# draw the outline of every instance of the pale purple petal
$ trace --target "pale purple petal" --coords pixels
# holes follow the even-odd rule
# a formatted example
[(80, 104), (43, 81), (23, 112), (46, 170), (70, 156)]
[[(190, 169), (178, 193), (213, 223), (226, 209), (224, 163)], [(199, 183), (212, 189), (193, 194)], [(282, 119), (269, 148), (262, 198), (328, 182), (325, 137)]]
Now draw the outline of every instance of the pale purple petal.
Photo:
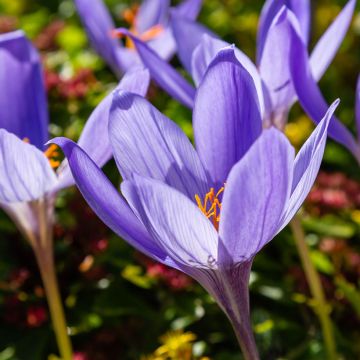
[(289, 64), (289, 60), (291, 29), (295, 31), (299, 32), (297, 20), (292, 12), (285, 7), (282, 7), (273, 22), (268, 32), (259, 66), (260, 75), (266, 86), (270, 98), (272, 118), (277, 127), (281, 128), (285, 125), (283, 123), (284, 114), (287, 114), (289, 108), (294, 99), (295, 94), (290, 74)]
[(165, 184), (158, 181), (137, 176), (134, 176), (134, 180), (124, 182), (121, 187), (124, 195), (133, 209), (141, 218), (146, 227), (158, 244), (169, 256), (169, 257), (182, 264), (203, 268), (210, 267), (213, 259), (217, 258), (217, 251), (218, 235), (215, 229), (209, 220), (204, 216), (195, 203), (181, 193)]
[(200, 12), (202, 5), (202, 0), (184, 0), (178, 5), (174, 8), (173, 9), (173, 13), (174, 13), (178, 16), (186, 17), (190, 20), (195, 20)]
[(204, 34), (206, 34), (214, 38), (218, 37), (212, 32), (204, 26), (194, 21), (188, 19), (184, 17), (176, 16), (176, 12), (171, 18), (171, 26), (173, 30), (173, 34), (177, 45), (177, 49), (179, 58), (186, 70), (190, 73), (192, 73), (192, 67), (191, 65), (193, 52), (200, 43), (202, 39)]
[[(78, 144), (100, 168), (112, 157), (112, 150), (108, 137), (108, 123), (109, 113), (113, 97), (114, 91), (107, 95), (95, 109), (86, 123), (79, 139)], [(145, 96), (147, 92), (150, 80), (150, 76), (147, 69), (140, 68), (127, 72), (122, 79), (116, 89), (117, 90), (122, 90)], [(54, 192), (74, 184), (74, 181), (67, 161), (66, 159), (58, 170), (59, 182), (54, 190)]]
[(219, 262), (234, 263), (250, 260), (263, 246), (272, 239), (278, 229), (278, 225), (290, 195), (293, 172), (294, 150), (285, 136), (278, 129), (272, 128), (263, 132), (263, 133), (246, 154), (233, 168), (226, 182), (220, 217), (219, 240)]
[(322, 120), (302, 147), (296, 157), (294, 167), (294, 174), (290, 200), (284, 215), (279, 229), (282, 229), (292, 218), (301, 206), (310, 191), (318, 173), (321, 163), (326, 143), (327, 133), (328, 127), (334, 112), (340, 101), (336, 101), (331, 106)]
[[(290, 67), (293, 83), (300, 103), (311, 119), (317, 124), (324, 116), (328, 109), (328, 106), (318, 86), (311, 73), (307, 51), (302, 41), (297, 32), (292, 31), (291, 42)], [(359, 148), (349, 130), (334, 116), (333, 117), (328, 130), (329, 134), (332, 138), (348, 148), (355, 156), (359, 156)]]
[(259, 23), (259, 27), (257, 39), (257, 59), (259, 64), (268, 34), (268, 33), (273, 21), (282, 7), (285, 6), (292, 11), (295, 15), (299, 23), (300, 29), (301, 34), (305, 44), (307, 44), (309, 40), (310, 26), (310, 0), (267, 0), (264, 5), (261, 12)]
[(225, 48), (219, 52), (217, 56), (211, 64), (197, 92), (193, 115), (194, 134), (197, 150), (204, 165), (215, 183), (222, 186), (234, 164), (243, 156), (260, 134), (262, 130), (262, 124), (257, 93), (253, 80), (250, 75), (236, 59), (233, 48)]
[(355, 7), (356, 0), (350, 0), (319, 40), (311, 54), (310, 61), (310, 65), (313, 76), (317, 82), (323, 75), (335, 56), (346, 34), (351, 22)]
[(148, 30), (155, 25), (164, 24), (167, 20), (169, 14), (170, 4), (170, 0), (144, 0), (141, 5), (137, 14), (135, 22), (136, 31), (140, 34)]
[(109, 125), (109, 136), (116, 162), (123, 178), (130, 179), (133, 173), (165, 182), (193, 199), (196, 193), (202, 196), (208, 191), (208, 182), (206, 174), (195, 150), (187, 137), (177, 125), (162, 114), (146, 100), (139, 96), (125, 92), (116, 92), (110, 112)]
[(26, 143), (13, 134), (8, 132), (0, 128), (0, 202), (19, 202), (36, 200), (45, 195), (56, 183), (57, 179), (55, 173), (51, 167), (49, 162), (44, 153), (31, 144)]
[(0, 35), (0, 83), (2, 87), (0, 93), (0, 127), (5, 129), (22, 139), (27, 138), (34, 145), (40, 149), (43, 149), (48, 137), (48, 112), (46, 95), (44, 87), (42, 69), (39, 56), (35, 49), (25, 36), (21, 30), (9, 33)]
[[(127, 57), (126, 49), (122, 48), (119, 41), (111, 36), (111, 32), (115, 27), (114, 23), (108, 10), (102, 0), (74, 0), (79, 15), (91, 44), (97, 53), (102, 57), (115, 73), (119, 76), (128, 69), (129, 63)], [(121, 58), (124, 51), (124, 59)]]
[(161, 58), (167, 61), (168, 61), (172, 58), (176, 51), (176, 44), (175, 40), (173, 36), (172, 29), (168, 27), (157, 36), (153, 39), (147, 42), (147, 45)]
[(167, 263), (167, 256), (156, 244), (140, 221), (134, 214), (125, 201), (99, 168), (81, 148), (77, 144), (66, 138), (56, 138), (51, 141), (61, 147), (69, 162), (70, 167), (77, 186), (87, 202), (102, 221), (121, 237), (125, 239), (128, 243), (152, 258), (162, 262)]
[[(191, 71), (196, 86), (199, 86), (208, 67), (219, 51), (225, 47), (231, 46), (230, 44), (222, 40), (212, 37), (207, 34), (204, 34), (201, 41), (194, 51), (192, 56)], [(262, 115), (264, 111), (263, 88), (260, 76), (256, 67), (249, 57), (236, 47), (234, 49), (236, 58), (240, 63), (249, 73), (253, 78), (258, 95), (261, 113)]]
[(117, 31), (130, 37), (134, 43), (141, 59), (146, 68), (148, 68), (152, 78), (156, 81), (158, 85), (166, 91), (173, 97), (187, 107), (192, 108), (195, 94), (195, 90), (184, 77), (181, 76), (174, 68), (161, 58), (146, 44), (136, 37), (126, 29), (121, 28)]

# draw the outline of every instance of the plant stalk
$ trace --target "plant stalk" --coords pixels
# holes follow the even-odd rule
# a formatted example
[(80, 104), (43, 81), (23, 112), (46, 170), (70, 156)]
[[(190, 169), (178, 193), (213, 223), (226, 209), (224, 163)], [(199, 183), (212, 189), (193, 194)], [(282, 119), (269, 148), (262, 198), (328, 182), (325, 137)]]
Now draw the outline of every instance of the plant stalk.
[(38, 201), (35, 207), (37, 211), (39, 228), (38, 235), (35, 243), (32, 244), (39, 268), (45, 291), (51, 318), (60, 354), (62, 360), (72, 360), (73, 358), (72, 346), (70, 340), (67, 330), (66, 321), (57, 279), (53, 254), (53, 235), (52, 231), (53, 217), (52, 208), (52, 204), (49, 208), (48, 203), (49, 199), (44, 199)]
[(333, 330), (333, 326), (329, 315), (330, 313), (330, 307), (326, 300), (321, 282), (320, 277), (311, 259), (309, 249), (305, 238), (305, 234), (301, 224), (301, 219), (297, 214), (290, 223), (291, 228), (293, 232), (295, 242), (302, 264), (312, 296), (315, 301), (314, 310), (320, 322), (327, 354), (329, 360), (335, 360), (338, 358), (336, 350), (336, 345)]

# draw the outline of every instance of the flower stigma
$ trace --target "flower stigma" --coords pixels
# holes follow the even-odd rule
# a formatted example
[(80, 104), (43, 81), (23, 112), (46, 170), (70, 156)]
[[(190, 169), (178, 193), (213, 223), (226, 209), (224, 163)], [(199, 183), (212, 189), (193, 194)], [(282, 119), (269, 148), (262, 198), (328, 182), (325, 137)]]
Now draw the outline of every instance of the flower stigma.
[(195, 196), (195, 199), (198, 206), (205, 216), (212, 221), (213, 225), (218, 232), (219, 229), (220, 215), (222, 204), (219, 198), (224, 191), (224, 185), (219, 191), (215, 193), (215, 189), (211, 188), (209, 192), (205, 196), (203, 203), (200, 197), (197, 193)]

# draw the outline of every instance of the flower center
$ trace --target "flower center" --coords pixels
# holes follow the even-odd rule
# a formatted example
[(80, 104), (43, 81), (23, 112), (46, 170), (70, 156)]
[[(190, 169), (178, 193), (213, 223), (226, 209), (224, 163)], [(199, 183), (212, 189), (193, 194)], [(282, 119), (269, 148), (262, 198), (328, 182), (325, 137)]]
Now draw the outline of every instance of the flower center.
[(195, 197), (196, 202), (199, 208), (207, 218), (211, 220), (214, 226), (217, 231), (219, 230), (220, 214), (221, 208), (222, 206), (221, 201), (219, 198), (224, 190), (224, 185), (219, 191), (215, 193), (215, 189), (211, 188), (209, 192), (205, 196), (203, 202), (197, 193)]
[[(139, 8), (138, 4), (131, 7), (123, 11), (122, 15), (123, 19), (130, 25), (129, 31), (136, 36), (142, 41), (147, 42), (154, 39), (160, 35), (164, 31), (164, 27), (159, 24), (153, 26), (144, 32), (140, 34), (137, 30), (137, 16)], [(128, 37), (126, 37), (126, 41), (125, 46), (130, 49), (135, 49), (135, 46), (132, 40)], [(111, 32), (113, 37), (123, 38), (121, 37), (127, 36), (116, 30)]]

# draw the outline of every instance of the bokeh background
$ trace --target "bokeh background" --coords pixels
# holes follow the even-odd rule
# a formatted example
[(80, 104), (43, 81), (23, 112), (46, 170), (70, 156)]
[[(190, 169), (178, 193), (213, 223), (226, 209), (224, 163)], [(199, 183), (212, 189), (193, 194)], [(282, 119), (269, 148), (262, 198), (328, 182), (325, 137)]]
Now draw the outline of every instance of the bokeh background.
[[(188, 277), (153, 261), (136, 252), (104, 226), (88, 207), (77, 190), (73, 188), (62, 193), (56, 203), (55, 253), (58, 275), (67, 318), (77, 360), (142, 359), (203, 359), (229, 360), (242, 358), (229, 322), (209, 295)], [(331, 308), (339, 351), (344, 359), (360, 359), (360, 170), (353, 158), (345, 149), (329, 141), (319, 177), (303, 209), (303, 220), (312, 259), (318, 270)], [(42, 54), (49, 104), (52, 136), (66, 136), (76, 140), (85, 122), (93, 109), (117, 81), (101, 59), (92, 51), (79, 21), (72, 0), (0, 0), (0, 33), (22, 28)], [(251, 297), (252, 321), (262, 359), (326, 359), (319, 323), (290, 230), (286, 229), (256, 257), (251, 278)], [(55, 360), (57, 352), (41, 281), (32, 251), (5, 214), (0, 211), (0, 360)], [(226, 40), (234, 43), (254, 59), (258, 18), (263, 0), (205, 0), (200, 20)], [(337, 114), (350, 129), (355, 130), (354, 113), (355, 89), (360, 63), (360, 15), (358, 6), (351, 28), (335, 60), (320, 83), (328, 102), (340, 97), (342, 101)], [(148, 97), (159, 109), (182, 126), (188, 136), (192, 138), (191, 113), (152, 84)], [(338, 0), (317, 0), (313, 2), (312, 45), (317, 40), (346, 2)], [(286, 132), (294, 146), (299, 148), (314, 126), (297, 105), (292, 110)], [(124, 25), (122, 13), (132, 2), (119, 0), (108, 0), (108, 5), (117, 23)], [(114, 163), (110, 161), (103, 169), (115, 184), (120, 181)], [(0, 91), (6, 91), (6, 84), (0, 84)], [(176, 57), (172, 64), (179, 66)]]

